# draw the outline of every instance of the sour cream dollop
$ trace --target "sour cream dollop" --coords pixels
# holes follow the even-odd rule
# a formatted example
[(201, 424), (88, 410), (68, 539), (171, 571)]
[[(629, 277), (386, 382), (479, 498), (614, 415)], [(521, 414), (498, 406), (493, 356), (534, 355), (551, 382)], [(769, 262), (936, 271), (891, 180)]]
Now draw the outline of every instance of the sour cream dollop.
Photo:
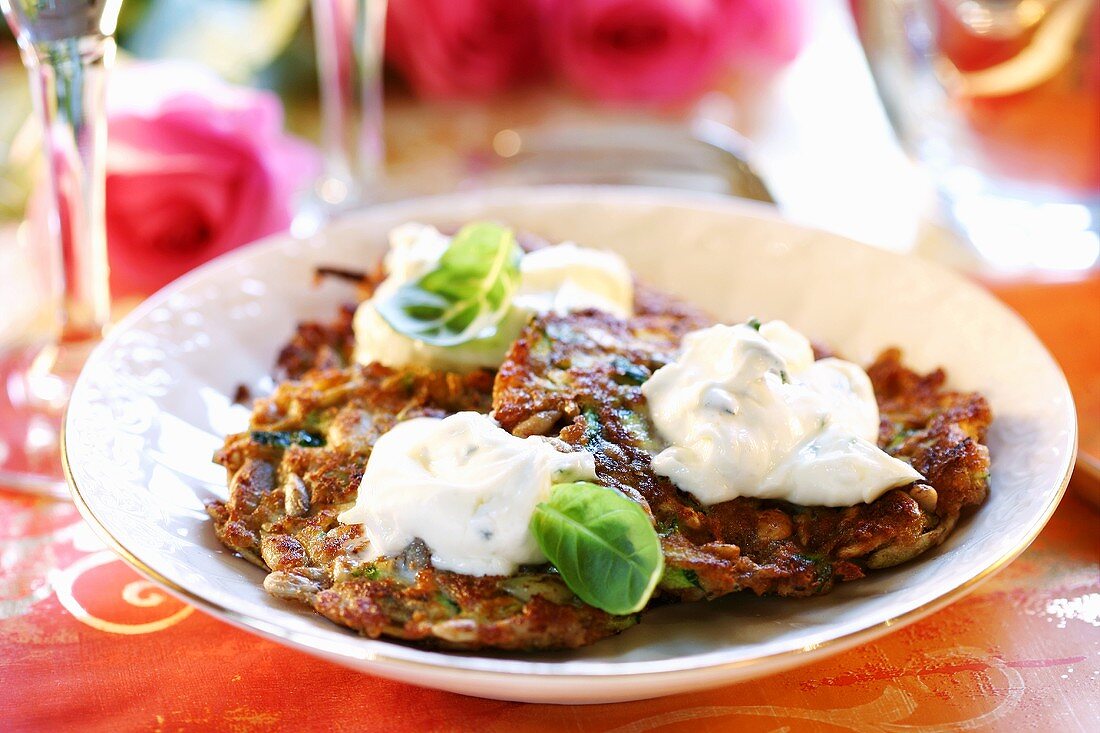
[(532, 313), (553, 313), (564, 314), (590, 308), (602, 310), (624, 319), (632, 314), (633, 284), (631, 272), (622, 257), (609, 251), (581, 247), (571, 242), (566, 242), (533, 251), (524, 255), (521, 261), (521, 282), (513, 302), (514, 306)]
[(463, 412), (444, 418), (415, 418), (398, 424), (379, 438), (370, 455), (354, 507), (338, 515), (344, 524), (362, 524), (368, 541), (366, 560), (399, 554), (417, 537), (431, 549), (434, 567), (470, 575), (510, 575), (522, 564), (547, 562), (528, 528), (536, 505), (549, 496), (553, 483), (596, 479), (594, 460), (588, 452), (562, 452), (552, 439), (541, 437), (518, 438), (504, 430), (488, 416), (472, 412)]
[(610, 252), (582, 247), (568, 242), (550, 246), (525, 254), (520, 262), (521, 280), (511, 308), (493, 336), (449, 347), (428, 344), (395, 331), (379, 314), (375, 305), (391, 297), (404, 284), (417, 279), (435, 268), (451, 239), (430, 225), (408, 223), (395, 228), (390, 235), (390, 248), (383, 263), (387, 276), (370, 299), (360, 305), (354, 317), (355, 359), (361, 363), (377, 362), (390, 367), (415, 366), (456, 371), (467, 371), (482, 367), (494, 368), (500, 365), (508, 349), (531, 315), (552, 312), (562, 314), (594, 307), (624, 318), (631, 315), (633, 304), (633, 282), (629, 268), (620, 256)]
[(655, 427), (670, 445), (653, 458), (653, 469), (707, 506), (739, 497), (781, 499), (802, 505), (846, 506), (872, 501), (891, 488), (908, 484), (923, 477), (907, 463), (890, 456), (876, 446), (879, 415), (870, 380), (858, 365), (832, 357), (815, 361), (809, 340), (782, 321), (772, 321), (757, 328), (747, 324), (715, 326), (686, 335), (679, 358), (656, 371), (642, 387)]

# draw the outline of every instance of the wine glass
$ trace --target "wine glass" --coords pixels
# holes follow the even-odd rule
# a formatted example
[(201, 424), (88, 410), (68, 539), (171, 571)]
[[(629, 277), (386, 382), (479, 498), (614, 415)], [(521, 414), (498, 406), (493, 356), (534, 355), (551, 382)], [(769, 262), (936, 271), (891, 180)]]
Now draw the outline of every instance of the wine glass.
[(859, 0), (853, 4), (862, 41), (884, 103), (904, 147), (920, 162), (936, 188), (945, 222), (962, 235), (980, 266), (1001, 273), (1086, 271), (1100, 267), (1100, 2), (1093, 0)]
[(49, 338), (6, 340), (0, 348), (0, 486), (46, 494), (65, 495), (65, 486), (58, 457), (61, 417), (71, 386), (89, 350), (98, 341), (109, 318), (108, 272), (104, 212), (106, 126), (105, 121), (105, 82), (116, 51), (113, 36), (122, 0), (0, 0), (0, 8), (13, 32), (29, 75), (37, 115), (41, 124), (49, 184), (49, 247), (42, 248), (47, 254), (34, 260), (35, 266), (48, 270), (53, 327)]
[(301, 236), (312, 234), (331, 215), (351, 207), (377, 192), (384, 166), (384, 150), (382, 124), (382, 67), (387, 0), (311, 0), (321, 106), (321, 145), (324, 162), (323, 172), (311, 195), (304, 203), (294, 221), (293, 232)]

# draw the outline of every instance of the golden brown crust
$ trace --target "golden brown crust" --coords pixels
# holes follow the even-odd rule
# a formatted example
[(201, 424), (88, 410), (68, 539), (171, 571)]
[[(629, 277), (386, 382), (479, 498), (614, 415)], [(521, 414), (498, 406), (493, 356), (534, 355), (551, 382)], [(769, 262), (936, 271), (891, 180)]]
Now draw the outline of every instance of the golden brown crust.
[[(633, 618), (617, 619), (578, 601), (558, 578), (544, 574), (531, 574), (509, 579), (467, 576), (429, 569), (416, 573), (413, 582), (407, 583), (395, 578), (359, 579), (337, 584), (319, 593), (313, 608), (330, 619), (372, 637), (387, 635), (449, 648), (491, 648), (528, 650), (554, 648), (573, 648), (589, 644), (633, 624)], [(544, 587), (541, 593), (527, 595), (520, 590), (524, 581)]]
[(298, 381), (282, 383), (272, 396), (256, 401), (249, 432), (229, 436), (214, 458), (228, 469), (229, 500), (208, 505), (218, 538), (238, 555), (270, 571), (264, 587), (276, 596), (307, 604), (335, 622), (373, 637), (384, 635), (451, 648), (541, 649), (581, 646), (635, 624), (636, 616), (614, 617), (581, 603), (558, 577), (541, 568), (510, 578), (475, 578), (432, 569), (426, 548), (417, 544), (398, 557), (365, 564), (360, 558), (362, 527), (339, 524), (336, 515), (354, 501), (370, 451), (377, 438), (399, 421), (419, 416), (441, 416), (461, 410), (489, 411), (493, 375), (485, 370), (464, 375), (414, 370), (399, 371), (374, 365), (309, 371)]
[(352, 325), (356, 304), (344, 304), (340, 309), (336, 319), (329, 323), (309, 322), (300, 323), (291, 339), (279, 353), (276, 364), (280, 378), (297, 379), (313, 369), (331, 369), (344, 367), (352, 362), (353, 340)]
[[(680, 600), (712, 598), (739, 590), (798, 596), (827, 592), (837, 581), (862, 577), (868, 569), (895, 565), (943, 541), (963, 510), (983, 501), (988, 483), (988, 454), (981, 441), (991, 416), (982, 396), (946, 391), (942, 371), (922, 376), (901, 367), (897, 351), (886, 351), (869, 370), (884, 415), (880, 443), (888, 452), (911, 461), (929, 482), (888, 492), (873, 503), (846, 508), (800, 507), (786, 502), (741, 498), (705, 508), (650, 468), (651, 455), (662, 447), (648, 417), (640, 384), (672, 355), (683, 331), (681, 321), (649, 315), (625, 322), (595, 311), (567, 316), (548, 316), (535, 320), (515, 343), (494, 385), (494, 413), (504, 428), (527, 434), (538, 425), (569, 443), (594, 453), (600, 479), (638, 501), (653, 517), (665, 547), (667, 571), (659, 591)], [(558, 417), (533, 421), (534, 416)]]
[(941, 519), (956, 514), (964, 508), (982, 503), (988, 492), (989, 454), (983, 443), (993, 415), (985, 398), (978, 393), (962, 393), (944, 389), (946, 375), (941, 368), (923, 376), (904, 367), (899, 349), (888, 349), (868, 369), (882, 416), (879, 440), (892, 454), (908, 459), (938, 492), (938, 500), (935, 512)]
[(705, 508), (650, 469), (650, 457), (662, 446), (647, 417), (640, 385), (675, 354), (682, 335), (709, 324), (705, 314), (639, 285), (635, 318), (625, 322), (598, 312), (542, 317), (528, 325), (495, 376), (486, 370), (465, 375), (347, 365), (352, 350), (351, 306), (330, 325), (304, 324), (279, 358), (284, 372), (297, 377), (255, 403), (250, 432), (229, 436), (215, 459), (228, 469), (229, 501), (208, 506), (219, 540), (249, 561), (271, 571), (264, 585), (273, 595), (306, 604), (333, 621), (373, 637), (382, 635), (449, 648), (543, 649), (582, 646), (631, 626), (638, 616), (615, 617), (581, 603), (550, 568), (527, 568), (513, 577), (472, 578), (432, 568), (428, 549), (417, 541), (398, 557), (362, 562), (362, 527), (341, 525), (336, 515), (354, 501), (370, 451), (377, 438), (400, 420), (423, 415), (439, 416), (467, 409), (493, 413), (502, 426), (518, 435), (554, 435), (593, 454), (600, 478), (647, 508), (659, 530), (667, 565), (654, 603), (712, 598), (740, 590), (792, 596), (826, 593), (835, 583), (902, 562), (942, 542), (966, 510), (983, 502), (988, 488), (988, 454), (982, 442), (992, 415), (981, 395), (948, 391), (942, 370), (922, 376), (903, 367), (897, 350), (885, 351), (868, 370), (881, 408), (880, 446), (912, 463), (929, 481), (887, 493), (871, 504), (845, 508), (801, 507), (784, 502), (740, 499)]

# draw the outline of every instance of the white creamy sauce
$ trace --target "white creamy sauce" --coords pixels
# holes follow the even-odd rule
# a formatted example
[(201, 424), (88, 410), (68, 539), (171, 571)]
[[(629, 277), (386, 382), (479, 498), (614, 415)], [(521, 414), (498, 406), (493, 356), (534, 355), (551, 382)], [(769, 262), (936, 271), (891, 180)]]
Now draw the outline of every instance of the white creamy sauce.
[(552, 312), (562, 314), (592, 308), (603, 310), (621, 318), (629, 317), (632, 313), (633, 293), (632, 275), (623, 258), (613, 252), (581, 247), (569, 241), (526, 253), (521, 260), (521, 283), (513, 302), (514, 306), (535, 313)]
[[(654, 469), (707, 506), (741, 496), (782, 499), (801, 505), (847, 506), (872, 501), (887, 490), (923, 478), (909, 465), (877, 448), (879, 415), (870, 380), (859, 366), (833, 357), (815, 361), (809, 340), (779, 320), (756, 327), (716, 325), (687, 335), (677, 360), (661, 368), (642, 387), (655, 427), (668, 446), (653, 458)], [(364, 525), (367, 559), (397, 555), (418, 537), (430, 548), (435, 567), (469, 575), (509, 575), (521, 565), (547, 561), (528, 528), (536, 505), (548, 498), (554, 482), (596, 479), (593, 456), (545, 437), (518, 438), (505, 431), (489, 416), (466, 411), (443, 419), (419, 418), (399, 423), (375, 443), (354, 506), (338, 516), (341, 522)], [(434, 268), (451, 240), (429, 225), (409, 224), (394, 229), (384, 265), (388, 276), (371, 299), (361, 305), (355, 316), (356, 360), (395, 366), (415, 365), (454, 370), (499, 366), (510, 344), (532, 314), (598, 308), (623, 318), (632, 314), (632, 274), (619, 256), (566, 243), (527, 253), (521, 260), (521, 282), (510, 310), (494, 336), (453, 347), (432, 346), (395, 332), (381, 317), (374, 305)]]
[(621, 318), (632, 314), (633, 280), (625, 261), (616, 254), (565, 243), (551, 246), (523, 255), (520, 266), (521, 280), (511, 308), (493, 336), (450, 347), (431, 345), (397, 332), (378, 313), (375, 304), (391, 297), (404, 284), (417, 279), (435, 268), (451, 239), (430, 225), (408, 223), (394, 229), (390, 236), (390, 249), (384, 260), (386, 277), (371, 298), (360, 305), (354, 317), (355, 359), (361, 363), (378, 362), (391, 367), (414, 366), (457, 371), (466, 371), (482, 367), (494, 368), (500, 365), (509, 347), (532, 314), (552, 312), (562, 314), (588, 308), (602, 309)]
[(749, 325), (720, 325), (687, 334), (677, 360), (661, 368), (642, 387), (656, 429), (670, 445), (653, 458), (654, 469), (707, 506), (742, 496), (785, 500), (802, 505), (846, 506), (873, 501), (885, 491), (923, 478), (906, 462), (891, 457), (876, 446), (879, 415), (870, 380), (859, 366), (833, 357), (814, 361), (810, 341), (781, 321), (771, 321), (756, 329)]
[(400, 553), (417, 537), (431, 549), (434, 567), (470, 575), (510, 575), (522, 564), (547, 562), (528, 528), (536, 505), (548, 498), (553, 483), (595, 479), (594, 457), (586, 452), (563, 452), (552, 439), (541, 437), (517, 438), (501, 428), (491, 417), (472, 412), (461, 412), (443, 419), (417, 418), (400, 423), (379, 438), (369, 458), (354, 507), (338, 515), (341, 523), (363, 525), (368, 544), (368, 560)]

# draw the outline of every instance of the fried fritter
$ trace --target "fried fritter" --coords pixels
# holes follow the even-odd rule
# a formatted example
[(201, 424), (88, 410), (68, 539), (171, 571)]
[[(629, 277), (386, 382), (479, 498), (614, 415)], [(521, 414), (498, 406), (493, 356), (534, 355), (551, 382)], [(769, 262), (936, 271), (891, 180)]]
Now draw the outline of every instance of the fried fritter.
[(928, 480), (886, 493), (874, 502), (845, 508), (803, 507), (781, 501), (741, 498), (706, 507), (651, 470), (651, 456), (663, 447), (648, 417), (640, 387), (654, 371), (671, 359), (683, 334), (681, 320), (651, 314), (624, 321), (595, 311), (567, 316), (547, 316), (534, 320), (513, 346), (494, 385), (494, 414), (503, 427), (518, 435), (555, 435), (594, 454), (599, 478), (641, 504), (651, 514), (661, 536), (667, 566), (658, 593), (675, 600), (713, 598), (748, 588), (759, 594), (803, 596), (827, 592), (837, 581), (862, 577), (867, 570), (898, 564), (942, 542), (965, 509), (980, 504), (987, 492), (989, 459), (982, 442), (992, 414), (981, 395), (945, 391), (942, 370), (922, 377), (902, 367), (896, 349), (883, 353), (869, 371), (881, 409), (880, 444), (890, 454), (909, 460)]
[(307, 604), (329, 619), (372, 637), (387, 636), (450, 648), (546, 649), (580, 647), (634, 625), (639, 616), (614, 617), (582, 603), (548, 566), (525, 568), (513, 577), (470, 577), (432, 568), (428, 548), (417, 541), (398, 557), (362, 562), (362, 527), (339, 524), (336, 515), (353, 504), (371, 448), (378, 437), (402, 419), (492, 408), (499, 423), (517, 435), (555, 435), (594, 454), (600, 478), (641, 504), (654, 518), (667, 560), (654, 603), (714, 598), (738, 590), (797, 596), (827, 592), (837, 581), (861, 577), (868, 570), (898, 564), (943, 541), (963, 511), (982, 502), (988, 486), (988, 455), (981, 443), (991, 415), (982, 396), (946, 391), (942, 371), (922, 376), (903, 368), (897, 350), (887, 351), (868, 369), (881, 407), (880, 446), (910, 461), (929, 481), (886, 493), (872, 504), (836, 509), (745, 498), (705, 508), (650, 469), (650, 455), (663, 448), (647, 416), (639, 385), (674, 356), (683, 334), (710, 324), (701, 312), (639, 285), (635, 318), (625, 322), (597, 312), (537, 318), (529, 324), (496, 375), (486, 370), (466, 375), (348, 365), (353, 340), (350, 306), (331, 324), (303, 324), (279, 358), (282, 370), (299, 381), (284, 382), (271, 397), (256, 401), (249, 432), (230, 436), (215, 458), (228, 470), (230, 499), (207, 506), (221, 542), (268, 573), (264, 586), (273, 595)]
[(417, 542), (400, 556), (365, 564), (357, 551), (364, 545), (361, 526), (339, 524), (336, 515), (353, 504), (370, 450), (377, 438), (400, 420), (421, 416), (441, 416), (462, 410), (489, 412), (492, 376), (487, 370), (465, 375), (419, 371), (399, 371), (373, 365), (307, 372), (301, 381), (283, 383), (270, 398), (256, 401), (249, 432), (231, 435), (214, 459), (228, 469), (229, 500), (207, 505), (219, 539), (239, 555), (270, 572), (263, 585), (273, 595), (306, 603), (328, 618), (374, 638), (382, 635), (458, 648), (540, 649), (583, 646), (633, 625), (637, 616), (616, 617), (581, 603), (557, 576), (543, 567), (511, 577), (470, 577), (431, 568), (429, 551)]
[[(311, 370), (339, 368), (353, 364), (354, 341), (353, 320), (358, 303), (350, 302), (341, 306), (335, 319), (330, 322), (300, 322), (289, 342), (281, 350), (276, 361), (277, 375), (280, 379), (299, 379)], [(634, 310), (639, 316), (660, 315), (667, 321), (679, 322), (678, 333), (712, 324), (699, 309), (677, 300), (642, 283), (635, 282)], [(361, 297), (366, 298), (383, 277), (379, 270), (363, 275), (357, 286)], [(535, 249), (546, 244), (528, 237), (524, 243), (525, 249)]]
[[(306, 603), (328, 618), (373, 637), (384, 635), (454, 648), (544, 649), (583, 646), (635, 624), (638, 615), (616, 617), (581, 603), (554, 572), (543, 566), (508, 578), (474, 578), (431, 568), (429, 552), (417, 542), (400, 557), (364, 564), (358, 558), (363, 541), (361, 527), (341, 525), (335, 517), (354, 503), (368, 455), (376, 439), (400, 420), (421, 416), (442, 416), (463, 410), (490, 411), (493, 376), (488, 370), (462, 375), (415, 370), (392, 370), (379, 365), (351, 366), (354, 305), (345, 305), (331, 323), (303, 322), (278, 358), (280, 374), (299, 381), (283, 382), (272, 396), (255, 403), (249, 432), (230, 436), (214, 459), (228, 469), (229, 500), (208, 505), (219, 539), (235, 553), (270, 572), (264, 587), (274, 595)], [(660, 327), (686, 332), (707, 322), (699, 311), (639, 284), (634, 307)], [(370, 289), (378, 274), (364, 276), (363, 289)]]
[(352, 303), (342, 305), (335, 320), (329, 323), (313, 322), (299, 323), (291, 339), (280, 351), (276, 364), (278, 377), (288, 379), (299, 379), (311, 370), (340, 368), (351, 364), (354, 347), (353, 319), (357, 305)]

